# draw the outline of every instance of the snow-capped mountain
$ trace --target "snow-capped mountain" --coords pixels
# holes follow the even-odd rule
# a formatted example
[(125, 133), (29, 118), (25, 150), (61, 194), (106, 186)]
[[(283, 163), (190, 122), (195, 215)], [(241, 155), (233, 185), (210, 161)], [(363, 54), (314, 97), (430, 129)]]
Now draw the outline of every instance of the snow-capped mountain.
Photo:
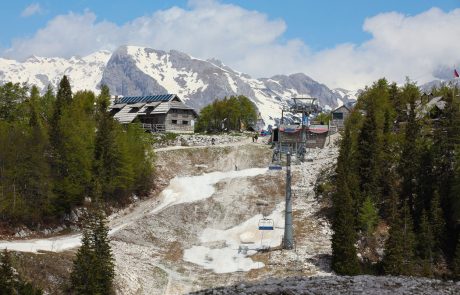
[(16, 82), (25, 83), (29, 85), (35, 85), (41, 89), (45, 89), (48, 85), (57, 86), (63, 75), (68, 75), (75, 90), (80, 90), (85, 89), (92, 90), (96, 90), (101, 80), (104, 69), (111, 55), (109, 51), (99, 51), (84, 57), (72, 57), (68, 59), (60, 58), (49, 58), (32, 56), (22, 62), (13, 60), (0, 58), (0, 85), (9, 82)]
[(216, 99), (232, 95), (244, 95), (248, 97), (256, 104), (265, 122), (273, 122), (275, 118), (280, 116), (282, 107), (293, 97), (300, 96), (315, 97), (319, 98), (321, 106), (338, 107), (338, 100), (348, 100), (336, 92), (331, 91), (328, 87), (315, 81), (304, 74), (282, 75), (277, 75), (270, 78), (254, 79), (248, 75), (234, 70), (215, 59), (203, 60), (194, 58), (186, 54), (173, 50), (168, 52), (141, 47), (123, 46), (116, 50), (108, 62), (101, 82), (109, 86), (113, 95), (148, 95), (154, 93), (177, 93), (188, 105), (199, 109)]
[(34, 84), (43, 90), (49, 84), (56, 86), (62, 75), (68, 75), (74, 91), (85, 89), (97, 91), (102, 83), (108, 85), (113, 95), (133, 96), (138, 95), (148, 95), (166, 93), (175, 93), (189, 105), (197, 109), (201, 108), (216, 99), (234, 95), (244, 95), (250, 98), (256, 105), (266, 123), (273, 123), (275, 118), (280, 116), (282, 107), (286, 105), (291, 98), (302, 96), (318, 98), (321, 105), (327, 108), (334, 108), (354, 97), (344, 89), (332, 90), (301, 73), (289, 75), (277, 75), (270, 78), (255, 79), (246, 74), (236, 71), (225, 65), (217, 59), (201, 60), (178, 51), (172, 50), (168, 52), (148, 48), (132, 46), (123, 46), (111, 53), (104, 51), (98, 52), (82, 58), (74, 57), (69, 59), (32, 57), (22, 62), (0, 58), (0, 84), (10, 81)]

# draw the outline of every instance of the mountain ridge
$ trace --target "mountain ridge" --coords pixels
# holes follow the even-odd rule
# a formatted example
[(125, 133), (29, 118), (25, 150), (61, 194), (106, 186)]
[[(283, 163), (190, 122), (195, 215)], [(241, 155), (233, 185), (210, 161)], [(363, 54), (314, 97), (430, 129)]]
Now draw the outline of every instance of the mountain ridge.
[(262, 117), (267, 124), (273, 124), (276, 118), (280, 116), (282, 107), (286, 107), (292, 97), (301, 96), (316, 97), (322, 106), (328, 108), (334, 108), (355, 97), (344, 90), (338, 91), (329, 89), (325, 84), (320, 83), (303, 73), (296, 73), (288, 75), (275, 75), (269, 78), (253, 78), (248, 74), (236, 71), (216, 58), (210, 58), (206, 60), (196, 58), (177, 50), (166, 51), (143, 47), (125, 45), (120, 47), (113, 52), (99, 51), (84, 57), (72, 57), (68, 59), (31, 56), (22, 62), (0, 58), (0, 84), (11, 81), (37, 85), (42, 91), (49, 85), (57, 85), (62, 75), (68, 75), (74, 91), (86, 89), (95, 91), (99, 90), (101, 84), (107, 84), (113, 95), (131, 96), (136, 95), (148, 95), (162, 93), (174, 93), (183, 99), (185, 103), (199, 110), (216, 99), (236, 95), (243, 95), (249, 97), (256, 105), (260, 112)]

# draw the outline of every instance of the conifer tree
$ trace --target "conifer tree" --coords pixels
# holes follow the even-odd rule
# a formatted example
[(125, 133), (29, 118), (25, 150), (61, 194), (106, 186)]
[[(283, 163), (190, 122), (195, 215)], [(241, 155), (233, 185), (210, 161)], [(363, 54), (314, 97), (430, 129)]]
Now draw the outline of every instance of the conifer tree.
[(433, 245), (434, 243), (432, 231), (427, 215), (425, 210), (423, 210), (421, 215), (419, 227), (417, 240), (418, 246), (418, 257), (420, 258), (422, 265), (422, 272), (424, 276), (432, 276), (433, 250)]
[(53, 115), (51, 119), (50, 130), (50, 140), (52, 145), (54, 149), (59, 149), (62, 140), (61, 135), (61, 130), (60, 121), (64, 110), (69, 107), (72, 101), (72, 93), (70, 84), (68, 78), (64, 75), (59, 84), (58, 90), (55, 103), (53, 109)]
[(439, 193), (436, 191), (434, 191), (430, 206), (430, 217), (431, 225), (433, 236), (433, 249), (437, 257), (442, 254), (442, 250), (443, 242), (445, 238), (445, 221), (443, 211), (441, 207), (441, 202)]
[(116, 124), (114, 120), (107, 110), (110, 98), (109, 89), (105, 84), (101, 88), (101, 92), (97, 99), (97, 107), (96, 111), (97, 125), (97, 130), (95, 140), (94, 153), (94, 176), (102, 187), (102, 195), (106, 198), (113, 193), (116, 188), (113, 185), (113, 180), (117, 172), (117, 167), (119, 164), (119, 151), (116, 140), (117, 134)]
[(0, 254), (0, 290), (2, 290), (2, 294), (14, 294), (15, 286), (15, 276), (13, 268), (11, 263), (11, 259), (10, 255), (7, 250), (3, 250), (3, 253)]
[(378, 222), (379, 217), (376, 209), (370, 197), (366, 197), (362, 206), (359, 213), (358, 219), (361, 230), (363, 230), (364, 234), (368, 237), (372, 234)]
[(95, 269), (98, 289), (100, 294), (111, 294), (113, 281), (115, 275), (114, 268), (114, 264), (113, 257), (111, 249), (109, 242), (108, 234), (109, 230), (106, 224), (106, 220), (101, 210), (98, 210), (96, 213), (93, 236), (94, 234), (94, 251), (96, 260)]
[(22, 280), (15, 272), (12, 265), (11, 257), (8, 251), (5, 249), (0, 255), (0, 294), (5, 295), (40, 295), (44, 293), (38, 288), (36, 288), (29, 283)]
[(71, 276), (71, 288), (74, 294), (96, 294), (97, 287), (96, 278), (93, 272), (96, 261), (95, 256), (93, 249), (91, 233), (89, 228), (85, 228), (82, 233), (82, 245), (78, 250), (73, 265)]
[[(419, 163), (419, 155), (417, 143), (417, 139), (419, 135), (419, 126), (416, 117), (416, 101), (419, 96), (419, 89), (413, 84), (407, 83), (403, 89), (403, 95), (408, 101), (410, 106), (407, 125), (406, 123), (404, 140), (402, 149), (402, 153), (399, 168), (400, 174), (402, 178), (401, 185), (401, 195), (407, 198), (407, 204), (412, 214), (414, 212), (415, 202), (415, 198), (417, 191), (417, 179), (416, 177), (418, 169), (417, 163)], [(406, 202), (406, 199), (402, 200)]]
[(71, 289), (74, 294), (113, 294), (112, 286), (114, 275), (114, 263), (108, 237), (108, 229), (104, 215), (101, 209), (92, 209), (85, 219), (85, 227), (83, 231), (82, 244), (77, 253), (74, 263), (71, 275)]
[(55, 159), (53, 159), (56, 167), (55, 172), (54, 191), (56, 195), (56, 203), (61, 212), (67, 212), (73, 207), (82, 203), (84, 197), (90, 193), (91, 188), (94, 153), (94, 139), (95, 135), (94, 106), (95, 98), (94, 93), (87, 91), (80, 91), (75, 94), (70, 105), (62, 110), (62, 116), (59, 120), (59, 144), (55, 150)]
[(337, 274), (351, 275), (355, 275), (359, 273), (359, 264), (355, 244), (357, 238), (354, 228), (355, 220), (353, 211), (352, 199), (348, 185), (347, 176), (347, 160), (350, 156), (351, 150), (351, 137), (349, 128), (346, 128), (337, 165), (337, 191), (333, 197), (333, 205), (334, 215), (332, 223), (333, 234), (332, 237), (332, 268)]
[(50, 202), (53, 196), (52, 189), (52, 179), (47, 154), (49, 150), (49, 145), (48, 136), (43, 121), (39, 114), (39, 94), (38, 89), (34, 86), (31, 91), (31, 97), (29, 101), (29, 111), (30, 115), (29, 122), (30, 132), (27, 139), (28, 150), (23, 153), (23, 157), (18, 162), (23, 168), (23, 173), (20, 179), (21, 184), (23, 188), (22, 192), (26, 202), (31, 209), (28, 213), (30, 221), (38, 222), (51, 211), (51, 206)]
[[(383, 261), (383, 266), (385, 274), (398, 275), (411, 275), (413, 270), (414, 248), (414, 237), (412, 221), (408, 206), (407, 206), (406, 202), (401, 209), (392, 209), (396, 210), (396, 214), (391, 218), (389, 236), (385, 246), (385, 253)], [(397, 206), (396, 200), (393, 200), (393, 204)]]
[(54, 106), (56, 99), (51, 85), (48, 85), (44, 94), (40, 99), (39, 107), (39, 116), (44, 122), (48, 126), (50, 125), (53, 115)]
[[(358, 138), (359, 168), (360, 184), (361, 192), (364, 197), (372, 197), (375, 202), (378, 189), (378, 185), (377, 181), (379, 172), (378, 162), (379, 152), (378, 148), (377, 127), (376, 116), (373, 103), (370, 103), (368, 107), (366, 116)], [(359, 206), (361, 206), (364, 200), (360, 200)]]

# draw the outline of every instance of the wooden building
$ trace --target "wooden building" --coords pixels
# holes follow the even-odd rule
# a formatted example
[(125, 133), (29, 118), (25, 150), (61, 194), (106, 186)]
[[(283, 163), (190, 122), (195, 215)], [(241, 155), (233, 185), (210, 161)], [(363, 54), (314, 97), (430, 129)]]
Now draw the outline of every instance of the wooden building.
[(123, 124), (127, 124), (135, 122), (141, 123), (144, 129), (154, 132), (194, 132), (194, 123), (198, 115), (194, 109), (184, 104), (176, 94), (167, 94), (165, 95), (141, 96), (122, 97), (116, 98), (113, 104), (110, 108), (110, 111), (117, 120)]
[(344, 129), (344, 123), (346, 119), (351, 111), (351, 108), (348, 107), (344, 105), (341, 106), (335, 109), (331, 112), (332, 115), (331, 126), (334, 126), (338, 128), (339, 130)]

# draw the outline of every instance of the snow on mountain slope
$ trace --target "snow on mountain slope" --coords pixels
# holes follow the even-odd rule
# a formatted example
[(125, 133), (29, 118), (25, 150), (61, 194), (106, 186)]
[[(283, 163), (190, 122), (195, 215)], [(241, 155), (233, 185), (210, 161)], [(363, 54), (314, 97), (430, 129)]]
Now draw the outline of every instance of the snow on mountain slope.
[(147, 48), (131, 46), (122, 46), (115, 51), (108, 62), (102, 78), (102, 83), (108, 85), (114, 95), (148, 95), (160, 93), (176, 93), (189, 105), (195, 108), (200, 109), (218, 98), (234, 95), (243, 95), (249, 97), (257, 106), (266, 124), (273, 124), (276, 118), (280, 117), (282, 107), (286, 106), (291, 97), (300, 96), (317, 97), (322, 105), (337, 106), (337, 99), (345, 100), (338, 93), (334, 93), (324, 85), (317, 82), (304, 74), (278, 75), (268, 79), (255, 79), (246, 74), (235, 71), (217, 59), (201, 60), (178, 51), (172, 50), (168, 52)]
[(278, 75), (269, 78), (255, 79), (246, 74), (234, 70), (215, 59), (202, 60), (174, 50), (169, 52), (136, 46), (121, 46), (111, 54), (106, 51), (100, 51), (82, 58), (74, 57), (68, 59), (60, 58), (54, 58), (32, 57), (22, 62), (0, 58), (0, 85), (10, 81), (37, 85), (42, 90), (50, 84), (55, 87), (63, 75), (68, 75), (74, 91), (86, 89), (96, 91), (101, 83), (109, 86), (112, 94), (125, 96), (148, 95), (170, 93), (177, 94), (190, 106), (198, 110), (215, 100), (234, 95), (243, 95), (249, 97), (256, 105), (265, 124), (274, 124), (276, 118), (280, 117), (282, 108), (286, 106), (292, 97), (306, 96), (318, 98), (321, 105), (335, 107), (342, 103), (347, 103), (349, 95), (344, 91), (332, 91), (326, 86), (315, 81), (304, 74)]
[(49, 58), (32, 56), (23, 62), (0, 58), (0, 85), (9, 82), (14, 82), (25, 83), (29, 85), (35, 85), (41, 89), (45, 89), (49, 84), (54, 87), (58, 84), (63, 75), (68, 75), (72, 86), (77, 90), (86, 89), (96, 91), (101, 80), (104, 69), (110, 57), (111, 53), (107, 51), (99, 51), (84, 57), (72, 57), (68, 59), (60, 58)]

